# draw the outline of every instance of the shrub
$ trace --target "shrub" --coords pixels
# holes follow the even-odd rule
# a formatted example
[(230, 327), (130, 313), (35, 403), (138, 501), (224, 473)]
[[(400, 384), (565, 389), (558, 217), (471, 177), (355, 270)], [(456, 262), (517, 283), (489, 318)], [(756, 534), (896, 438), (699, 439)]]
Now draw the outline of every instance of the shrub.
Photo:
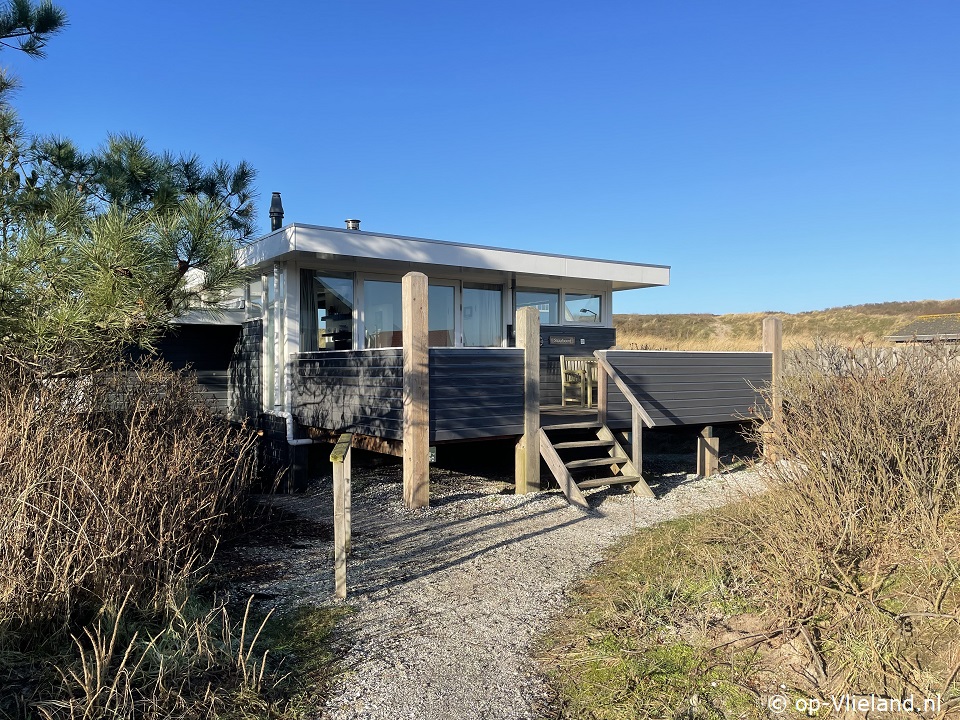
[(190, 596), (201, 569), (211, 558), (218, 542), (244, 510), (254, 468), (254, 433), (228, 425), (203, 399), (193, 377), (154, 363), (110, 368), (84, 377), (40, 378), (11, 364), (0, 370), (0, 716), (58, 718), (216, 716), (218, 708), (235, 709), (240, 697), (256, 703), (265, 678), (266, 659), (252, 650), (258, 626), (247, 614), (239, 625), (231, 622), (221, 601), (199, 606)]
[(0, 390), (0, 619), (6, 623), (52, 622), (66, 626), (74, 621), (87, 619), (104, 606), (118, 607), (127, 595), (132, 606), (145, 610), (167, 606), (175, 589), (209, 556), (219, 534), (242, 506), (251, 477), (252, 435), (233, 430), (200, 399), (195, 380), (157, 365), (141, 365), (86, 377), (38, 381), (12, 367), (3, 368)]
[(847, 348), (820, 344), (813, 349), (797, 352), (783, 386), (784, 410), (782, 422), (771, 423), (755, 436), (777, 460), (761, 466), (771, 490), (727, 519), (730, 544), (749, 548), (757, 593), (774, 622), (803, 633), (827, 682), (845, 689), (869, 691), (946, 690), (943, 684), (952, 663), (942, 650), (957, 640), (958, 599), (955, 587), (960, 578), (960, 353), (956, 348), (937, 345), (890, 350), (866, 346)]

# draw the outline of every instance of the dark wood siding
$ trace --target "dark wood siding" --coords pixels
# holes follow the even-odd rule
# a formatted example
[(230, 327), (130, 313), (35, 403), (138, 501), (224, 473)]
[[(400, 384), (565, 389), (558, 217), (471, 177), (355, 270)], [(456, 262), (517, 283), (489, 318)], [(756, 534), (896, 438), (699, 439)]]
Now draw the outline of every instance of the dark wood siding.
[(262, 320), (257, 319), (244, 322), (229, 367), (229, 392), (232, 417), (236, 420), (257, 418), (262, 410)]
[(523, 353), (522, 349), (432, 348), (430, 352), (430, 442), (438, 442), (523, 434)]
[(293, 414), (301, 424), (336, 431), (348, 431), (395, 440), (402, 440), (402, 350), (398, 348), (377, 350), (317, 352), (299, 354), (294, 361), (292, 393)]
[[(657, 425), (704, 425), (760, 416), (764, 406), (756, 388), (762, 388), (770, 382), (772, 371), (770, 353), (708, 352), (608, 351), (605, 357), (617, 371)], [(628, 402), (613, 382), (608, 380), (608, 424), (614, 427), (628, 427), (631, 422), (631, 410)]]
[(195, 375), (204, 396), (222, 412), (227, 413), (229, 404), (228, 389), (228, 370), (241, 330), (238, 325), (221, 325), (198, 324), (194, 325), (176, 325), (156, 344), (157, 355), (176, 369), (190, 368)]
[[(542, 326), (540, 333), (541, 339), (540, 360), (541, 372), (540, 399), (541, 405), (561, 404), (560, 355), (593, 357), (594, 350), (608, 350), (616, 345), (616, 329), (603, 327), (560, 326)], [(554, 345), (550, 343), (550, 336), (574, 338), (574, 345)]]

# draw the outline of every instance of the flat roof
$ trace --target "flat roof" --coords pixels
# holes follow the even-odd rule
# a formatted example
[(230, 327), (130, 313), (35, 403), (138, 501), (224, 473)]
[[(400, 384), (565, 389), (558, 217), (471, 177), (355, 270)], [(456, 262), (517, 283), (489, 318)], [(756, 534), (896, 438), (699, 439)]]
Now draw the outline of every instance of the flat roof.
[(252, 267), (298, 253), (313, 253), (324, 258), (367, 258), (420, 265), (434, 265), (474, 270), (490, 270), (528, 275), (557, 276), (563, 278), (610, 281), (614, 290), (620, 290), (669, 285), (670, 266), (549, 254), (540, 252), (493, 247), (294, 223), (267, 235), (239, 250), (238, 257), (242, 267)]

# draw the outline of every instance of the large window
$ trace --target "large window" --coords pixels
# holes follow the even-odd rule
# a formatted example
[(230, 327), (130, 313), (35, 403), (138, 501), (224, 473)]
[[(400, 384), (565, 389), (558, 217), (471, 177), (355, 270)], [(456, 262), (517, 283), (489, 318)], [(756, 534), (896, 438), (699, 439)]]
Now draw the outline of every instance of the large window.
[[(380, 280), (364, 280), (364, 304), (365, 348), (397, 347), (402, 345), (402, 283), (398, 281)], [(429, 343), (430, 347), (450, 347), (456, 345), (456, 289), (454, 285), (439, 285), (429, 284), (428, 289), (428, 321)]]
[(599, 323), (601, 319), (601, 296), (598, 294), (564, 293), (564, 323)]
[(402, 346), (402, 290), (400, 281), (365, 280), (363, 285), (364, 291), (363, 301), (364, 305), (364, 331), (365, 339), (364, 348), (375, 348), (398, 347)]
[(552, 325), (559, 324), (559, 290), (523, 289), (516, 289), (516, 309), (527, 307), (534, 307), (539, 310), (541, 325)]
[(462, 318), (463, 345), (469, 347), (501, 347), (503, 336), (502, 311), (502, 288), (496, 285), (473, 285), (463, 284), (462, 295), (463, 319)]
[(353, 349), (353, 312), (354, 308), (353, 277), (348, 274), (334, 274), (304, 269), (301, 273), (301, 283), (300, 346), (302, 351)]

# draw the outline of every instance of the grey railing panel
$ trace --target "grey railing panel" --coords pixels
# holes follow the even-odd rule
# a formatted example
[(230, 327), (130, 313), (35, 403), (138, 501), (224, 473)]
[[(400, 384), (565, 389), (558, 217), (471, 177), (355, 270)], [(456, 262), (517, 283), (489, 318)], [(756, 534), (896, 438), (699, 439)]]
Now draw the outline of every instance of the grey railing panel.
[[(605, 356), (640, 402), (657, 426), (720, 423), (761, 416), (766, 409), (758, 390), (768, 386), (772, 376), (771, 353), (717, 352), (618, 351), (608, 351)], [(613, 382), (608, 380), (608, 424), (617, 427), (630, 426), (631, 412), (629, 403)]]
[(430, 442), (437, 442), (523, 434), (523, 350), (512, 348), (431, 348), (430, 353)]
[(315, 352), (295, 356), (291, 378), (293, 414), (300, 424), (339, 432), (348, 431), (394, 440), (402, 440), (402, 350), (397, 348), (378, 350)]

